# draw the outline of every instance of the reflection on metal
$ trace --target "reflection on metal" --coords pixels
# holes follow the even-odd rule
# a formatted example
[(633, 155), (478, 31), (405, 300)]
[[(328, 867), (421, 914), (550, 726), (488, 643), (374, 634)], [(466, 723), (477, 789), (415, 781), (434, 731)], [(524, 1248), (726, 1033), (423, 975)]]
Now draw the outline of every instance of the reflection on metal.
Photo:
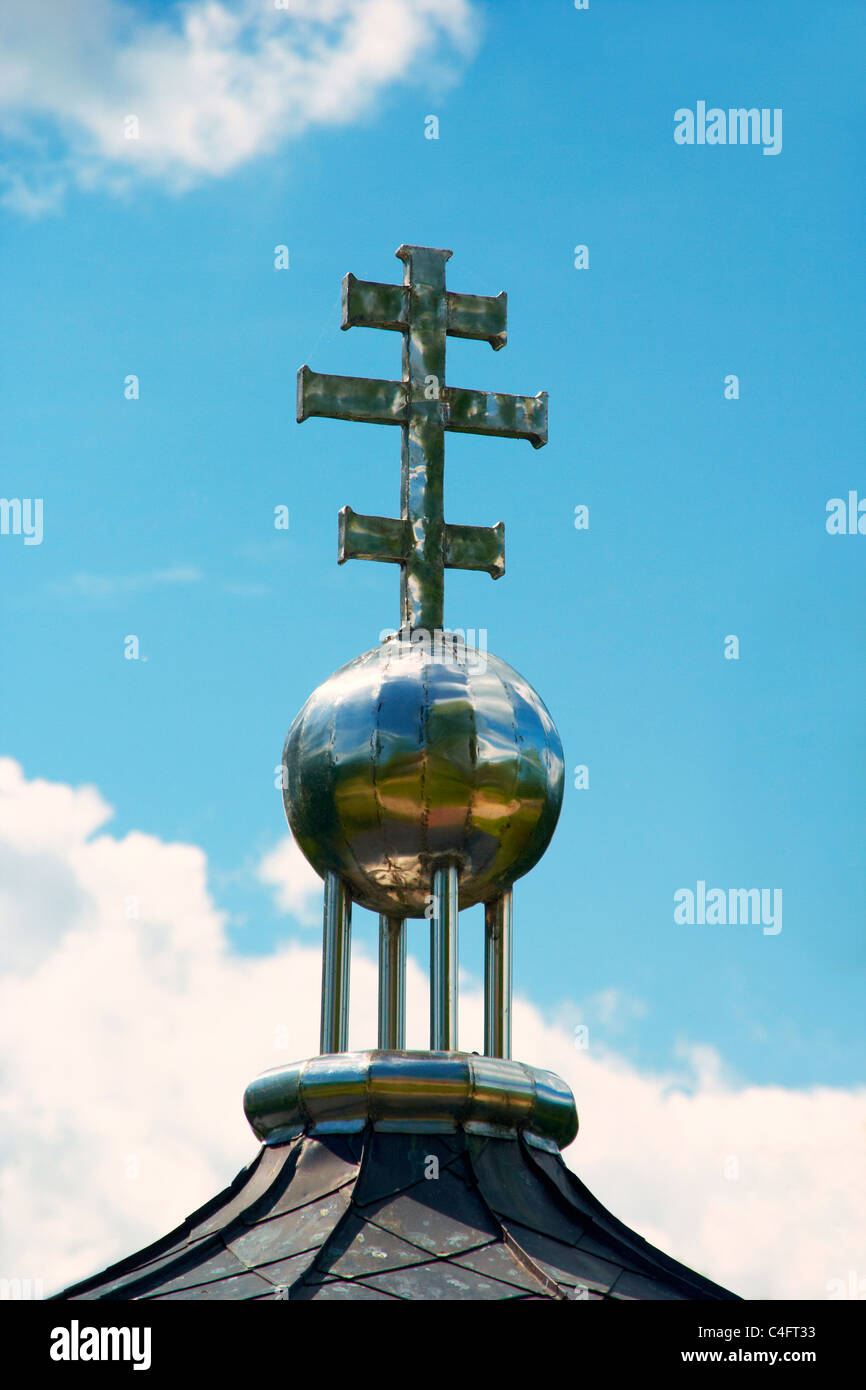
[(379, 984), (378, 1045), (380, 1049), (402, 1050), (405, 1044), (405, 985), (406, 963), (406, 931), (404, 919), (383, 914), (379, 918)]
[(576, 1107), (569, 1087), (555, 1074), (516, 1062), (451, 1051), (446, 1053), (381, 1051), (377, 1050), (321, 1057), (266, 1071), (247, 1087), (244, 1100), (245, 1114), (256, 1135), (269, 1144), (283, 1143), (303, 1132), (316, 1134), (355, 1133), (371, 1123), (375, 1130), (406, 1133), (453, 1133), (460, 1129), (506, 1138), (522, 1132), (543, 1147), (561, 1149), (573, 1142), (578, 1126)]
[[(563, 754), (553, 720), (531, 686), (497, 657), (450, 659), (441, 650), (443, 568), (485, 569), (496, 578), (504, 569), (503, 527), (448, 526), (442, 506), (444, 430), (463, 430), (547, 441), (546, 395), (530, 399), (448, 388), (444, 383), (446, 334), (505, 345), (506, 297), (484, 298), (445, 291), (447, 251), (403, 246), (404, 286), (343, 281), (343, 327), (359, 324), (403, 333), (403, 376), (400, 382), (324, 377), (302, 368), (298, 384), (299, 419), (315, 414), (401, 425), (403, 444), (401, 519), (340, 514), (340, 561), (354, 556), (401, 564), (402, 631), (341, 669), (312, 695), (290, 729), (284, 755), (287, 816), (299, 846), (325, 882), (321, 1047), (324, 1056), (264, 1073), (247, 1088), (244, 1112), (264, 1148), (232, 1185), (156, 1244), (54, 1297), (62, 1299), (247, 1300), (727, 1299), (733, 1296), (660, 1253), (613, 1218), (565, 1166), (558, 1151), (575, 1139), (578, 1119), (571, 1090), (556, 1075), (510, 1061), (512, 884), (541, 858), (556, 825), (563, 793)], [(348, 1053), (351, 900), (380, 913), (379, 1051)], [(485, 902), (485, 1056), (457, 1052), (458, 909)], [(406, 918), (424, 916), (431, 901), (431, 1051), (404, 1052)]]
[(512, 949), (513, 941), (513, 895), (510, 890), (485, 905), (485, 1054), (492, 1057), (511, 1058)]
[[(342, 286), (342, 329), (358, 326), (403, 331), (409, 328), (410, 294), (409, 286), (360, 281), (350, 272), (344, 278)], [(448, 291), (446, 295), (447, 333), (451, 336), (488, 341), (494, 351), (501, 349), (507, 341), (507, 297), (504, 291), (493, 297), (462, 294)], [(445, 259), (451, 256), (449, 251), (437, 253)]]
[(347, 664), (312, 693), (290, 728), (283, 755), (285, 811), (296, 843), (319, 874), (337, 872), (349, 885), (355, 902), (377, 913), (423, 918), (431, 888), (432, 865), (451, 855), (460, 862), (460, 909), (494, 898), (534, 866), (545, 851), (557, 822), (563, 797), (564, 761), (559, 735), (545, 704), (527, 681), (499, 657), (466, 649), (462, 658), (436, 660), (436, 648), (395, 635)]
[(443, 249), (403, 245), (395, 253), (404, 263), (403, 286), (360, 281), (350, 274), (344, 277), (342, 327), (360, 326), (398, 331), (403, 335), (403, 368), (401, 381), (324, 375), (303, 366), (298, 373), (297, 416), (299, 423), (312, 415), (400, 426), (402, 438), (401, 518), (397, 519), (360, 515), (345, 507), (340, 517), (339, 562), (354, 558), (401, 564), (401, 625), (433, 631), (442, 629), (444, 568), (484, 569), (497, 579), (504, 571), (504, 527), (448, 526), (444, 519), (444, 434), (447, 430), (527, 439), (537, 448), (547, 443), (547, 394), (525, 397), (446, 386), (445, 378), (446, 336), (487, 340), (496, 351), (506, 343), (506, 295), (492, 297), (456, 294), (445, 289), (445, 266), (452, 253)]
[(447, 336), (506, 345), (507, 296), (471, 296), (446, 289), (447, 249), (402, 245), (396, 253), (403, 263), (403, 285), (363, 281), (350, 274), (343, 281), (342, 328), (358, 326), (396, 332), (403, 338), (401, 379), (328, 376), (303, 365), (297, 379), (297, 421), (314, 416), (399, 426), (401, 435), (401, 502), (399, 518), (360, 514), (345, 505), (339, 515), (339, 564), (353, 558), (397, 564), (401, 572), (401, 628), (333, 674), (312, 693), (289, 730), (283, 754), (285, 810), (295, 841), (326, 884), (321, 1044), (324, 1053), (347, 1048), (350, 900), (380, 915), (378, 1042), (384, 1049), (404, 1046), (406, 919), (430, 916), (430, 1048), (447, 1053), (457, 1048), (458, 913), (469, 906), (486, 903), (485, 1048), (489, 1055), (508, 1058), (511, 1044), (512, 884), (536, 864), (550, 842), (560, 812), (564, 783), (563, 749), (551, 716), (533, 687), (501, 659), (443, 630), (444, 569), (486, 570), (495, 580), (505, 572), (504, 526), (449, 524), (444, 518), (444, 452), (446, 431), (526, 439), (537, 449), (547, 442), (547, 394), (527, 397), (450, 386), (445, 382)]
[(431, 949), (430, 980), (430, 1050), (449, 1051), (457, 1049), (458, 918), (458, 870), (456, 864), (436, 867), (432, 880)]
[(320, 1048), (323, 1054), (344, 1051), (348, 1048), (348, 1032), (351, 946), (351, 899), (345, 885), (335, 873), (327, 873), (325, 878)]

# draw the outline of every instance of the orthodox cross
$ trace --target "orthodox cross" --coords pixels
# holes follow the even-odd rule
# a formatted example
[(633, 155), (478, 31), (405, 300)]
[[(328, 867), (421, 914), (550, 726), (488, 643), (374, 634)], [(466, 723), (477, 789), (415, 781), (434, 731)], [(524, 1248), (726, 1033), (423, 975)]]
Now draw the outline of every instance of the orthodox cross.
[(449, 524), (444, 521), (444, 434), (446, 430), (528, 439), (536, 449), (547, 443), (547, 392), (528, 397), (451, 387), (445, 384), (446, 335), (486, 340), (495, 351), (506, 345), (507, 295), (477, 296), (446, 291), (445, 265), (452, 251), (403, 245), (395, 253), (404, 263), (403, 286), (363, 281), (348, 273), (342, 283), (342, 329), (358, 326), (398, 331), (403, 334), (403, 380), (397, 381), (320, 374), (303, 365), (298, 374), (297, 420), (319, 416), (402, 426), (401, 519), (357, 514), (348, 506), (340, 510), (338, 563), (354, 558), (395, 563), (401, 565), (401, 626), (434, 632), (443, 628), (444, 568), (484, 570), (495, 579), (504, 574), (504, 524), (491, 527)]

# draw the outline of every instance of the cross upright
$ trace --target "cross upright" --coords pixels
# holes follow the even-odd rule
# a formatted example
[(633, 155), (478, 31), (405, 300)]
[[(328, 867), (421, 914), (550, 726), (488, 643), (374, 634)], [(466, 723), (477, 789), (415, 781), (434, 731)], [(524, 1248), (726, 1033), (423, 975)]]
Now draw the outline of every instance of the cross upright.
[(536, 449), (547, 443), (547, 392), (529, 397), (450, 387), (445, 384), (446, 335), (486, 340), (495, 351), (506, 345), (507, 295), (477, 296), (446, 291), (445, 268), (450, 250), (402, 245), (395, 254), (404, 262), (403, 285), (361, 281), (347, 273), (342, 284), (342, 329), (359, 326), (398, 331), (403, 334), (402, 379), (398, 381), (320, 374), (303, 365), (298, 374), (297, 420), (319, 416), (402, 426), (401, 519), (357, 514), (348, 505), (340, 511), (338, 563), (351, 558), (397, 563), (401, 565), (401, 626), (435, 632), (443, 627), (444, 568), (484, 570), (495, 579), (504, 574), (504, 526), (451, 525), (444, 520), (444, 434), (446, 430), (528, 439)]

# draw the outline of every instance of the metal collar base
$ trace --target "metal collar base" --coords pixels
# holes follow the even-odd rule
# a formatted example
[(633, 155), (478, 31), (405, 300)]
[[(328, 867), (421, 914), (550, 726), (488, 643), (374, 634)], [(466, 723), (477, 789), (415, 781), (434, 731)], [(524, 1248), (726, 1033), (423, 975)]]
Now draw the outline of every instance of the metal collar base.
[(315, 1135), (357, 1133), (369, 1125), (383, 1132), (422, 1133), (454, 1133), (461, 1130), (482, 1135), (514, 1138), (519, 1133), (536, 1146), (555, 1152), (568, 1146), (576, 1136), (579, 1121), (570, 1087), (553, 1073), (508, 1060), (458, 1052), (372, 1051), (330, 1054), (266, 1071), (248, 1086), (244, 1098), (245, 1115), (257, 1136), (269, 1145), (283, 1144), (303, 1133)]

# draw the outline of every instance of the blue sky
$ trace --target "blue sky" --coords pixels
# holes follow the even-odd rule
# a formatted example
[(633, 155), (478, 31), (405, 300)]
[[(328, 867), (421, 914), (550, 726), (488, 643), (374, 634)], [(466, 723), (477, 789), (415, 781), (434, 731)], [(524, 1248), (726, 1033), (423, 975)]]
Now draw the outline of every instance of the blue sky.
[[(681, 1040), (713, 1046), (737, 1076), (759, 1084), (847, 1086), (862, 1079), (864, 809), (864, 537), (827, 535), (826, 502), (866, 486), (862, 456), (863, 8), (856, 4), (664, 2), (472, 4), (468, 47), (439, 37), (400, 78), (350, 93), (321, 121), (277, 114), (237, 157), (189, 160), (174, 147), (150, 167), (74, 136), (48, 105), (32, 117), (39, 140), (11, 139), (2, 238), (0, 382), (4, 497), (44, 498), (44, 543), (1, 536), (2, 748), (33, 778), (96, 786), (116, 811), (113, 833), (137, 830), (204, 848), (216, 902), (232, 914), (235, 951), (261, 956), (290, 935), (314, 943), (316, 931), (279, 912), (254, 868), (285, 832), (274, 772), (289, 723), (311, 689), (397, 621), (398, 582), (391, 566), (335, 565), (338, 508), (392, 515), (400, 497), (397, 432), (327, 420), (295, 424), (295, 370), (398, 375), (397, 335), (339, 331), (340, 277), (399, 280), (398, 244), (449, 246), (452, 289), (509, 295), (508, 347), (449, 341), (449, 384), (550, 395), (550, 445), (448, 436), (445, 504), (451, 521), (506, 524), (507, 577), (449, 574), (445, 617), (451, 626), (487, 628), (489, 646), (531, 680), (556, 718), (569, 767), (588, 765), (589, 790), (567, 788), (561, 823), (547, 856), (516, 892), (516, 987), (547, 1015), (582, 1022), (641, 1067), (667, 1066)], [(674, 111), (697, 104), (783, 109), (783, 150), (675, 145)], [(695, 884), (782, 889), (783, 930), (675, 924), (673, 894)], [(481, 915), (468, 914), (461, 963), (479, 974)], [(130, 6), (136, 20), (177, 28), (176, 6)], [(373, 951), (375, 919), (357, 913), (357, 948)], [(413, 923), (409, 949), (425, 960), (424, 924)], [(125, 635), (137, 634), (144, 662), (124, 660)], [(273, 529), (276, 505), (290, 507), (289, 533)], [(574, 505), (590, 507), (589, 531), (574, 530)], [(28, 214), (17, 169), (39, 192)], [(289, 246), (290, 270), (274, 270), (275, 245)], [(123, 399), (127, 374), (140, 377), (140, 400)], [(589, 269), (574, 269), (574, 245), (589, 246)], [(723, 658), (728, 633), (739, 637), (740, 660)], [(724, 399), (727, 374), (739, 376), (740, 399)], [(428, 114), (439, 117), (439, 140), (423, 137)]]

